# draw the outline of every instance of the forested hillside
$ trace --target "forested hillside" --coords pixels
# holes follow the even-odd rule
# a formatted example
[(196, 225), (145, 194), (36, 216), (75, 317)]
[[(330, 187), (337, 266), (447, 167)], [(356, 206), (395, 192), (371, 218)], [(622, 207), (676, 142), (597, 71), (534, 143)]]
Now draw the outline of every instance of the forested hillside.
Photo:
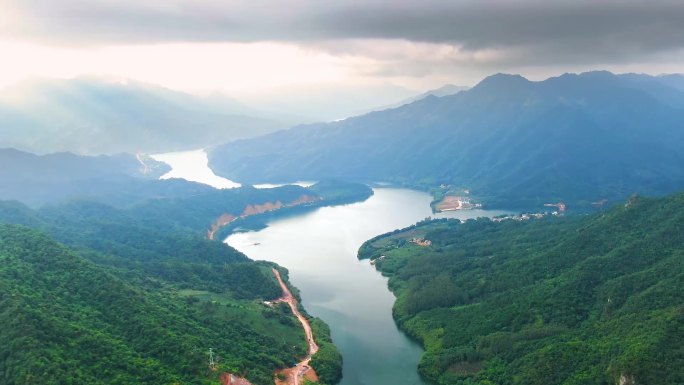
[[(488, 219), (471, 220), (463, 223), (453, 220), (428, 221), (370, 240), (361, 247), (359, 257), (374, 259), (376, 267), (390, 278), (389, 285), (397, 297), (393, 313), (400, 327), (423, 344), (426, 350), (419, 367), (421, 373), (440, 384), (544, 384), (631, 384), (668, 385), (684, 383), (684, 193), (664, 198), (635, 198), (604, 213), (591, 216), (540, 219), (525, 221), (505, 220), (499, 223)], [(431, 241), (427, 246), (419, 246), (415, 239)]]
[[(114, 384), (143, 383), (217, 383), (220, 373), (228, 371), (247, 378), (254, 384), (272, 384), (274, 370), (290, 366), (306, 352), (306, 344), (301, 326), (285, 306), (265, 306), (261, 301), (278, 298), (282, 293), (271, 272), (271, 265), (253, 262), (236, 250), (220, 242), (207, 240), (206, 233), (215, 218), (225, 212), (243, 213), (248, 208), (271, 202), (296, 200), (313, 191), (297, 186), (285, 186), (280, 188), (260, 190), (249, 187), (232, 190), (212, 190), (207, 193), (180, 198), (144, 201), (129, 208), (117, 208), (98, 202), (74, 201), (32, 209), (18, 202), (0, 202), (0, 223), (6, 223), (0, 236), (0, 258), (4, 258), (0, 272), (0, 286), (7, 288), (7, 298), (26, 302), (26, 309), (36, 309), (27, 319), (41, 315), (40, 324), (9, 322), (15, 311), (3, 312), (7, 344), (0, 344), (0, 356), (8, 358), (0, 372), (7, 384), (67, 384), (67, 373), (78, 372), (73, 383)], [(316, 189), (335, 200), (358, 191), (370, 191), (364, 186), (343, 184), (339, 186), (333, 182)], [(208, 371), (207, 348), (222, 358), (216, 371)], [(94, 356), (84, 356), (87, 346), (79, 345), (81, 334), (88, 343), (102, 345)], [(319, 363), (329, 378), (339, 377), (340, 366), (329, 369), (330, 363), (324, 360)], [(75, 292), (51, 291), (50, 287), (74, 288)], [(340, 355), (331, 343), (327, 348), (328, 355)], [(23, 359), (36, 361), (36, 366), (20, 366)], [(318, 337), (330, 339), (325, 327)], [(18, 346), (20, 339), (26, 337), (27, 345)], [(17, 226), (33, 227), (41, 233)]]
[(684, 188), (684, 129), (684, 97), (678, 76), (616, 75), (606, 72), (591, 72), (578, 75), (568, 74), (536, 82), (517, 76), (500, 74), (488, 77), (471, 89), (443, 97), (429, 97), (399, 108), (377, 112), (337, 122), (297, 127), (253, 139), (237, 141), (215, 148), (210, 154), (210, 165), (218, 173), (236, 181), (249, 183), (330, 178), (370, 181), (385, 181), (422, 188), (434, 187), (444, 184), (468, 190), (487, 207), (537, 207), (541, 204), (563, 200), (572, 208), (585, 209), (604, 199), (614, 202), (625, 199), (634, 193), (653, 195), (671, 193)]
[[(89, 202), (76, 202), (35, 211), (15, 202), (0, 202), (0, 222), (27, 225), (47, 233), (58, 241), (86, 252), (85, 256), (100, 264), (128, 270), (133, 274), (143, 273), (158, 280), (162, 280), (179, 287), (208, 290), (218, 292), (231, 292), (235, 295), (250, 297), (257, 295), (273, 298), (278, 296), (280, 292), (277, 285), (270, 280), (264, 281), (261, 272), (252, 265), (247, 257), (222, 243), (205, 241), (202, 230), (193, 231), (189, 228), (174, 228), (171, 222), (164, 222), (163, 217), (149, 220), (135, 212), (120, 210), (101, 204)], [(254, 283), (249, 280), (258, 278)]]
[[(248, 261), (244, 256), (218, 251), (197, 250), (193, 253), (178, 250), (176, 265), (169, 264), (165, 273), (156, 278), (143, 270), (123, 270), (93, 263), (117, 259), (126, 264), (126, 256), (100, 254), (93, 251), (79, 251), (62, 246), (43, 234), (20, 226), (0, 225), (0, 299), (2, 303), (0, 315), (0, 382), (10, 385), (41, 384), (218, 384), (218, 376), (224, 370), (245, 376), (256, 384), (272, 384), (272, 370), (294, 362), (295, 356), (304, 352), (305, 342), (299, 326), (284, 308), (269, 309), (254, 300), (276, 298), (278, 291), (267, 269)], [(234, 295), (230, 292), (201, 290), (222, 288), (220, 283), (184, 289), (186, 283), (176, 281), (173, 275), (191, 271), (208, 281), (214, 277), (202, 277), (201, 262), (179, 260), (201, 253), (214, 260), (214, 267), (242, 281), (230, 285), (239, 287), (241, 295)], [(221, 358), (216, 372), (209, 369), (207, 353), (210, 347)]]

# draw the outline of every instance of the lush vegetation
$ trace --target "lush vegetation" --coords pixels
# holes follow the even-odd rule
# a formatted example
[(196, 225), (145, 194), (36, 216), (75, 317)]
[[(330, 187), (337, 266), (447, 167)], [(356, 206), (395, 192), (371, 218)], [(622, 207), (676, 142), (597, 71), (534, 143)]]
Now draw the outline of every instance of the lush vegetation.
[(244, 186), (240, 188), (219, 190), (213, 189), (204, 193), (165, 199), (152, 199), (133, 205), (128, 211), (138, 217), (151, 223), (158, 222), (165, 223), (179, 229), (199, 230), (204, 231), (208, 230), (210, 225), (223, 214), (230, 214), (237, 217), (243, 214), (248, 206), (252, 206), (280, 202), (284, 205), (288, 205), (304, 196), (317, 197), (317, 194), (308, 189), (299, 186), (289, 185), (271, 189), (259, 189), (249, 186)]
[[(245, 286), (240, 298), (224, 291), (181, 290), (171, 283), (176, 280), (163, 275), (159, 280), (143, 271), (117, 269), (92, 262), (94, 251), (81, 251), (63, 246), (41, 233), (16, 225), (0, 225), (0, 325), (0, 382), (7, 384), (212, 384), (218, 383), (219, 372), (228, 371), (245, 376), (256, 384), (271, 384), (273, 370), (291, 364), (304, 353), (306, 346), (301, 328), (285, 308), (272, 309), (260, 303), (262, 286), (269, 286), (273, 281), (266, 267), (248, 263), (262, 273), (243, 279), (255, 282)], [(219, 358), (217, 371), (209, 370), (207, 354), (210, 347)], [(222, 263), (230, 266), (233, 261), (227, 260)], [(117, 256), (100, 256), (104, 259)]]
[[(366, 199), (372, 195), (372, 189), (363, 184), (332, 181), (318, 183), (308, 188), (292, 185), (269, 189), (259, 189), (249, 186), (226, 190), (214, 190), (204, 193), (174, 198), (148, 200), (133, 206), (129, 211), (134, 212), (137, 217), (144, 218), (149, 221), (159, 221), (170, 223), (179, 228), (189, 228), (195, 230), (204, 230), (221, 215), (227, 213), (237, 217), (243, 214), (247, 206), (253, 206), (280, 202), (287, 206), (305, 197), (314, 198), (311, 202), (302, 204), (296, 207), (285, 207), (272, 212), (265, 212), (263, 216), (276, 215), (286, 215), (289, 211), (293, 211), (326, 205), (352, 202)], [(244, 220), (240, 220), (235, 224), (242, 227)]]
[(75, 202), (34, 211), (16, 202), (0, 202), (0, 221), (31, 226), (51, 234), (55, 239), (70, 246), (84, 250), (85, 256), (99, 264), (129, 271), (133, 274), (143, 272), (150, 277), (171, 283), (179, 287), (221, 292), (230, 291), (236, 296), (252, 298), (259, 296), (273, 298), (279, 296), (280, 290), (275, 281), (263, 279), (263, 274), (246, 256), (219, 242), (205, 241), (203, 232), (186, 229), (174, 229), (172, 220), (165, 224), (163, 216), (152, 218), (147, 217), (144, 211), (118, 209), (98, 203), (86, 202)]
[(371, 188), (364, 184), (354, 183), (335, 180), (323, 180), (311, 186), (309, 189), (320, 196), (324, 197), (326, 204), (337, 204), (350, 203), (364, 200), (371, 196), (373, 192)]
[[(30, 226), (48, 234), (69, 247), (61, 246), (47, 236), (21, 227), (3, 226), (3, 268), (0, 283), (10, 300), (30, 301), (26, 307), (34, 312), (25, 317), (40, 317), (37, 325), (9, 322), (15, 311), (8, 307), (1, 322), (6, 328), (1, 350), (6, 366), (0, 369), (6, 384), (69, 383), (66, 373), (78, 373), (71, 383), (215, 383), (221, 370), (245, 376), (255, 384), (271, 384), (273, 370), (291, 365), (306, 352), (303, 330), (286, 306), (267, 307), (260, 301), (279, 297), (282, 291), (270, 271), (272, 265), (252, 262), (244, 255), (220, 242), (207, 241), (198, 221), (180, 225), (192, 204), (182, 205), (177, 201), (153, 217), (145, 206), (124, 210), (94, 202), (72, 202), (34, 210), (17, 202), (0, 202), (0, 222)], [(339, 355), (331, 343), (315, 367), (321, 367), (326, 380), (338, 369), (328, 369), (330, 352)], [(207, 351), (210, 346), (221, 359), (217, 372), (207, 370)], [(103, 345), (91, 354), (92, 347), (78, 344), (78, 332), (89, 338), (89, 343)], [(316, 337), (329, 342), (329, 335), (323, 327)], [(71, 292), (51, 292), (50, 286), (70, 288)], [(24, 359), (38, 362), (37, 366), (19, 365)], [(192, 200), (201, 215), (201, 203)], [(301, 188), (292, 188), (296, 197)], [(156, 203), (153, 210), (163, 210)], [(27, 345), (17, 345), (26, 338)]]
[(430, 97), (395, 109), (377, 112), (337, 122), (298, 127), (257, 138), (232, 142), (214, 149), (210, 154), (210, 164), (215, 171), (234, 180), (249, 183), (334, 178), (349, 180), (384, 181), (427, 189), (444, 184), (467, 189), (489, 207), (534, 207), (563, 200), (573, 208), (591, 208), (591, 203), (607, 199), (613, 202), (625, 199), (633, 193), (655, 195), (684, 190), (684, 134), (681, 123), (684, 119), (684, 93), (672, 83), (677, 79), (639, 75), (615, 75), (600, 71), (578, 75), (565, 75), (540, 82), (531, 82), (519, 76), (497, 75), (489, 77), (470, 90), (443, 97)]
[[(330, 197), (315, 201), (317, 205), (334, 203), (346, 199), (363, 199), (372, 193), (367, 186), (330, 182), (311, 190), (296, 186), (259, 190), (249, 187), (230, 190), (211, 190), (192, 195), (146, 200), (124, 208), (88, 201), (71, 201), (35, 209), (15, 201), (0, 201), (0, 222), (31, 227), (41, 233), (18, 227), (4, 226), (0, 240), (6, 247), (0, 284), (12, 300), (26, 301), (27, 320), (38, 317), (35, 324), (9, 320), (18, 310), (8, 306), (1, 323), (7, 325), (0, 354), (8, 358), (0, 371), (6, 384), (61, 383), (216, 383), (221, 372), (228, 371), (246, 377), (255, 384), (271, 384), (273, 370), (291, 365), (307, 351), (302, 328), (286, 306), (267, 307), (261, 301), (280, 297), (281, 289), (271, 272), (271, 264), (255, 263), (236, 250), (220, 242), (205, 240), (210, 223), (223, 213), (241, 214), (247, 206), (269, 202), (292, 202), (305, 195), (319, 197), (318, 192)], [(321, 370), (323, 379), (333, 384), (341, 371), (341, 359), (321, 321), (317, 321), (317, 337), (324, 343), (314, 367)], [(208, 370), (206, 354), (210, 346), (221, 359), (215, 372)], [(73, 288), (74, 292), (50, 292), (51, 286)], [(36, 365), (19, 366), (22, 360), (37, 361)], [(78, 345), (81, 333), (90, 345)], [(103, 346), (89, 354), (94, 343)], [(65, 373), (77, 372), (71, 381)]]
[(323, 384), (335, 384), (339, 382), (342, 376), (342, 357), (340, 353), (333, 344), (330, 334), (330, 328), (321, 320), (317, 318), (310, 320), (315, 339), (319, 347), (319, 351), (313, 356), (310, 363), (319, 377), (319, 381)]
[[(288, 272), (281, 268), (281, 276), (283, 276), (291, 292), (298, 302), (298, 309), (309, 321), (316, 342), (319, 347), (319, 351), (313, 356), (310, 362), (311, 367), (315, 370), (319, 378), (320, 385), (330, 385), (338, 383), (342, 377), (342, 357), (337, 347), (333, 344), (330, 329), (326, 323), (320, 318), (315, 318), (308, 314), (302, 305), (299, 290), (295, 287), (288, 284), (287, 276)], [(311, 381), (305, 380), (305, 383), (312, 383)]]
[[(420, 373), (440, 384), (598, 384), (628, 383), (658, 385), (684, 383), (684, 218), (684, 193), (666, 198), (635, 198), (604, 213), (591, 216), (540, 219), (523, 222), (508, 220), (499, 223), (486, 219), (466, 221), (444, 220), (429, 221), (370, 240), (360, 250), (360, 258), (375, 258), (377, 269), (390, 277), (389, 285), (397, 297), (393, 313), (400, 327), (423, 344), (426, 350), (419, 367)], [(432, 241), (427, 247), (410, 242), (415, 237)]]

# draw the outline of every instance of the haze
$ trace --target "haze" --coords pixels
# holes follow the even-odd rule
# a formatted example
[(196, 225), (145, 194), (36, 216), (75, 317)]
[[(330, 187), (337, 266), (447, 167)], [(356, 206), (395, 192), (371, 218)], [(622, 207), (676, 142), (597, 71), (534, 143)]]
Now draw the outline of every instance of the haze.
[(468, 86), (495, 72), (518, 73), (536, 81), (563, 72), (580, 72), (599, 68), (615, 72), (680, 73), (684, 62), (684, 6), (674, 1), (547, 2), (525, 1), (423, 1), (309, 2), (290, 0), (273, 3), (238, 1), (98, 1), (68, 0), (59, 2), (2, 0), (0, 4), (0, 50), (3, 60), (0, 87), (31, 77), (69, 78), (86, 75), (98, 75), (118, 79), (132, 79), (196, 93), (222, 92), (251, 103), (267, 105), (294, 93), (318, 96), (347, 89), (349, 95), (371, 95), (380, 106), (447, 83)]

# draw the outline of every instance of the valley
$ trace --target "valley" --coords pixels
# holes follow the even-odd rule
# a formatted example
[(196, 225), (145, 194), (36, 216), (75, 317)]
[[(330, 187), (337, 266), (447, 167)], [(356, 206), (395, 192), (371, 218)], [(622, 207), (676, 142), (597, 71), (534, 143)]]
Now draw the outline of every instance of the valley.
[[(370, 265), (356, 259), (357, 251), (364, 241), (384, 232), (407, 226), (431, 216), (464, 219), (507, 214), (505, 211), (478, 210), (455, 211), (433, 214), (430, 207), (431, 197), (425, 193), (412, 190), (392, 188), (375, 188), (372, 196), (365, 201), (344, 205), (323, 207), (307, 212), (269, 218), (261, 230), (233, 233), (226, 238), (227, 243), (254, 259), (273, 261), (289, 270), (290, 282), (301, 291), (302, 305), (312, 316), (320, 318), (329, 325), (333, 341), (342, 353), (342, 385), (369, 384), (424, 384), (415, 369), (421, 354), (421, 348), (400, 332), (392, 319), (392, 305), (395, 297), (388, 291), (386, 279), (376, 273)], [(194, 172), (188, 169), (188, 179), (207, 173), (199, 168)], [(382, 357), (383, 360), (367, 360), (368, 355)], [(174, 169), (185, 169), (181, 164), (171, 163)]]
[(0, 385), (684, 385), (684, 2), (675, 0), (547, 1), (536, 0), (192, 1), (0, 0)]
[[(36, 235), (13, 227), (0, 228), (0, 241), (9, 244), (0, 256), (11, 262), (12, 269), (0, 270), (1, 283), (22, 298), (37, 294), (44, 307), (50, 294), (36, 274), (41, 267), (15, 251), (14, 243), (48, 237), (50, 254), (64, 245), (76, 266), (91, 264), (98, 274), (111, 274), (113, 284), (146, 294), (154, 320), (180, 307), (183, 311), (170, 327), (179, 330), (191, 323), (209, 322), (209, 326), (192, 334), (193, 341), (209, 346), (208, 367), (196, 346), (186, 368), (172, 369), (179, 355), (169, 357), (140, 344), (129, 327), (102, 337), (105, 347), (121, 343), (119, 357), (133, 366), (140, 355), (157, 365), (147, 374), (156, 379), (185, 379), (196, 383), (304, 385), (311, 382), (329, 385), (464, 385), (472, 383), (541, 384), (549, 378), (576, 382), (591, 376), (600, 385), (619, 379), (645, 378), (654, 385), (679, 381), (678, 372), (669, 370), (678, 359), (669, 341), (680, 339), (678, 330), (662, 325), (679, 324), (680, 305), (673, 300), (680, 277), (678, 232), (681, 196), (645, 199), (633, 194), (625, 204), (609, 204), (629, 191), (631, 181), (661, 195), (680, 185), (678, 170), (668, 178), (646, 170), (635, 179), (628, 175), (618, 176), (619, 191), (603, 183), (599, 195), (576, 195), (550, 179), (540, 195), (522, 177), (514, 191), (492, 182), (486, 185), (456, 178), (456, 168), (438, 178), (426, 171), (403, 175), (363, 154), (347, 153), (344, 159), (323, 159), (337, 171), (328, 173), (316, 160), (336, 153), (342, 131), (362, 130), (365, 123), (436, 102), (431, 96), (411, 104), (336, 123), (322, 134), (332, 147), (315, 149), (304, 168), (280, 168), (288, 159), (276, 164), (258, 163), (268, 172), (243, 174), (252, 164), (249, 158), (233, 172), (220, 154), (229, 148), (238, 152), (257, 144), (256, 158), (275, 160), (269, 150), (286, 157), (292, 139), (299, 155), (300, 138), (317, 133), (318, 125), (207, 149), (157, 154), (83, 156), (67, 153), (37, 155), (11, 149), (0, 150), (0, 160), (17, 163), (18, 171), (7, 168), (0, 171), (7, 183), (0, 185), (0, 198), (27, 202), (0, 201), (0, 222), (34, 228)], [(97, 322), (109, 322), (118, 329), (120, 319), (100, 321), (67, 309), (71, 300), (84, 307), (102, 305), (63, 295), (53, 306), (62, 316), (45, 321), (60, 333), (68, 333), (65, 323), (74, 322), (97, 334)], [(515, 78), (497, 76), (472, 89), (436, 101), (443, 107), (504, 86), (535, 94), (542, 85)], [(641, 307), (638, 323), (629, 313), (634, 307), (619, 296), (644, 304), (654, 290), (661, 294), (659, 303)], [(73, 350), (55, 348), (75, 366), (84, 358)], [(35, 290), (16, 280), (15, 268), (24, 269)], [(680, 155), (666, 147), (678, 143), (676, 134), (664, 149), (668, 163)], [(220, 161), (219, 173), (240, 177), (241, 184), (216, 174), (209, 166)], [(566, 359), (571, 341), (573, 352), (589, 358), (585, 361)], [(184, 341), (172, 338), (163, 343), (178, 351)], [(44, 365), (46, 371), (68, 370), (59, 362)], [(144, 328), (150, 320), (136, 317), (131, 328)], [(643, 277), (645, 287), (628, 287), (633, 277)], [(599, 167), (595, 176), (613, 178), (612, 171)], [(147, 340), (154, 344), (167, 337), (153, 333)], [(640, 321), (650, 335), (634, 331)], [(559, 359), (558, 364), (540, 368), (543, 362)], [(28, 379), (34, 369), (12, 378)], [(83, 275), (73, 275), (72, 281), (85, 282)], [(581, 75), (605, 80), (605, 74)], [(47, 353), (36, 350), (29, 353), (42, 358)], [(491, 209), (524, 207), (527, 211)], [(603, 239), (601, 233), (612, 234), (614, 241)], [(669, 374), (659, 378), (660, 364)], [(642, 248), (644, 242), (654, 246), (650, 252)], [(97, 360), (112, 366), (104, 355)], [(645, 358), (659, 356), (659, 364)]]
[[(365, 201), (346, 205), (323, 207), (307, 213), (270, 219), (262, 230), (233, 233), (226, 238), (227, 243), (254, 259), (272, 261), (289, 269), (290, 282), (300, 290), (302, 306), (313, 316), (320, 318), (329, 325), (333, 341), (342, 354), (343, 363), (341, 384), (424, 384), (415, 369), (422, 353), (421, 348), (398, 330), (392, 318), (392, 305), (395, 299), (387, 287), (387, 281), (366, 262), (356, 260), (357, 249), (365, 240), (387, 231), (406, 226), (433, 215), (430, 208), (431, 197), (427, 194), (411, 190), (388, 188), (375, 188), (373, 196)], [(467, 210), (441, 213), (437, 216), (463, 219), (505, 214), (499, 211)], [(380, 360), (366, 359), (370, 357), (384, 357)]]

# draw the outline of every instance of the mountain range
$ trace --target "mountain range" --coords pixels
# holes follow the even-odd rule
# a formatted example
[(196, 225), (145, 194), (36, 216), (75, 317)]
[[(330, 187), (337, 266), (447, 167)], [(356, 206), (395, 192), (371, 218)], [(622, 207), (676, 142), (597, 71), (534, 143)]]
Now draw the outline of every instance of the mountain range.
[[(102, 209), (106, 216), (96, 216), (91, 204), (69, 205), (36, 212), (13, 202), (0, 202), (0, 323), (0, 371), (3, 384), (165, 384), (178, 383), (203, 385), (218, 384), (220, 375), (226, 371), (248, 377), (254, 385), (271, 385), (273, 371), (292, 362), (304, 351), (306, 342), (293, 315), (280, 307), (268, 308), (261, 301), (276, 298), (282, 293), (271, 272), (272, 265), (256, 263), (223, 243), (208, 241), (199, 233), (173, 231), (168, 226), (150, 227), (113, 208)], [(207, 356), (210, 347), (220, 359), (215, 367), (209, 367)], [(56, 242), (57, 237), (69, 245)]]
[(429, 90), (425, 92), (402, 100), (396, 103), (380, 107), (374, 108), (366, 112), (379, 111), (396, 108), (421, 100), (430, 96), (441, 97), (446, 96), (453, 95), (461, 91), (469, 89), (469, 87), (463, 86), (458, 86), (451, 84), (447, 84), (435, 89)]
[(35, 207), (48, 203), (52, 203), (70, 199), (94, 199), (117, 205), (124, 205), (146, 199), (190, 195), (210, 191), (212, 187), (182, 180), (156, 180), (170, 169), (167, 165), (141, 155), (137, 156), (128, 154), (89, 156), (81, 156), (70, 153), (58, 153), (43, 155), (37, 155), (9, 148), (0, 151), (0, 200), (18, 200)]
[(260, 137), (232, 142), (215, 148), (210, 153), (210, 165), (218, 174), (243, 183), (252, 183), (331, 178), (367, 181), (382, 181), (427, 189), (444, 184), (466, 189), (490, 207), (536, 207), (546, 202), (562, 200), (576, 207), (590, 207), (591, 202), (620, 200), (634, 193), (653, 195), (668, 193), (684, 188), (684, 94), (681, 75), (653, 76), (634, 74), (617, 75), (607, 72), (589, 72), (580, 74), (567, 74), (542, 81), (531, 81), (516, 75), (499, 74), (488, 77), (471, 89), (442, 97), (430, 96), (404, 106), (331, 123), (299, 126)]

